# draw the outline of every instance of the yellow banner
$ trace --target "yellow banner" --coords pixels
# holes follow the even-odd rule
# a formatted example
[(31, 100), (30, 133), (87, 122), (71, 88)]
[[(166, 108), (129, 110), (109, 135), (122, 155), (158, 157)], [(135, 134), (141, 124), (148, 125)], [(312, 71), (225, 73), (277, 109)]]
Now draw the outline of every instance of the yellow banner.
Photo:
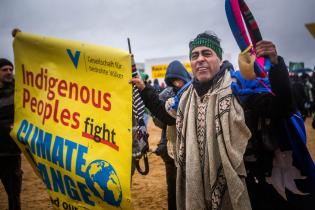
[(16, 78), (15, 107), (15, 116), (14, 127), (11, 134), (38, 174), (46, 185), (54, 209), (131, 209), (130, 179), (131, 175), (131, 148), (132, 90), (128, 82), (131, 78), (131, 58), (128, 52), (112, 48), (53, 38), (33, 35), (21, 32), (14, 38), (15, 74)]
[(304, 25), (306, 26), (306, 27), (313, 37), (315, 40), (315, 23), (309, 23)]
[[(168, 65), (169, 64), (160, 64), (156, 65), (152, 65), (151, 69), (152, 71), (152, 78), (154, 79), (163, 78), (164, 80), (166, 72)], [(189, 62), (184, 62), (183, 64), (187, 71), (190, 72), (191, 72), (191, 67)]]

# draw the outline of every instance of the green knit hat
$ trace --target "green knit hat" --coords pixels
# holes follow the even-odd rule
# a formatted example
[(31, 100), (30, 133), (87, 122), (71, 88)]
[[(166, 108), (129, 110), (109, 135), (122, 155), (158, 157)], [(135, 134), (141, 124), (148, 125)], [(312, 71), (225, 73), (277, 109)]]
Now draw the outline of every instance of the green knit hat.
[(189, 43), (190, 53), (190, 58), (191, 60), (191, 56), (192, 50), (196, 48), (196, 47), (203, 46), (210, 48), (214, 51), (215, 51), (218, 57), (222, 60), (222, 53), (223, 51), (220, 45), (220, 40), (215, 34), (211, 34), (208, 32), (203, 32), (205, 33), (198, 34), (196, 38)]

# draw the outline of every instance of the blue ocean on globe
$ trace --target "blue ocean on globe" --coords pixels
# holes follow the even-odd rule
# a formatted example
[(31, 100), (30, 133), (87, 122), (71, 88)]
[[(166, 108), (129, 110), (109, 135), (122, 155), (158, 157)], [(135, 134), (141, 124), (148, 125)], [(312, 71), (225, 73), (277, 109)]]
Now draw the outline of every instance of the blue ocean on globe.
[(119, 180), (117, 175), (112, 165), (104, 160), (95, 160), (89, 164), (86, 170), (85, 179), (86, 183), (90, 189), (94, 194), (96, 196), (100, 198), (104, 201), (111, 205), (116, 206), (120, 206), (122, 199), (122, 192)]

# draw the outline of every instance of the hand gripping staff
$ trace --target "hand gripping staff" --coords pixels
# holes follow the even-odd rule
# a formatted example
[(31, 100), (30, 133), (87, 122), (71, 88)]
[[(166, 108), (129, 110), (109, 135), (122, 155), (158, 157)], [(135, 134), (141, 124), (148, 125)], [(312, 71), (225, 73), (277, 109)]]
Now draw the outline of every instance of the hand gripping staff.
[[(257, 77), (266, 77), (269, 70), (271, 66), (270, 59), (263, 57), (256, 58), (256, 53), (254, 48), (257, 42), (261, 41), (262, 37), (256, 21), (244, 0), (225, 0), (225, 9), (228, 21), (233, 34), (236, 41), (241, 51), (238, 61), (240, 70), (242, 75), (245, 79), (254, 79)], [(250, 38), (248, 36), (247, 31), (249, 32)], [(244, 21), (246, 25), (245, 28)]]
[[(132, 158), (133, 158), (135, 162), (135, 166), (138, 172), (143, 175), (147, 175), (149, 171), (149, 165), (148, 161), (147, 152), (149, 151), (148, 136), (147, 130), (146, 126), (144, 122), (143, 116), (145, 109), (144, 103), (141, 98), (139, 92), (138, 88), (134, 85), (133, 84), (132, 93), (132, 100), (133, 100), (132, 104), (133, 110), (132, 108), (133, 118), (133, 129), (132, 150)], [(139, 75), (139, 74), (136, 68), (134, 57), (131, 51), (130, 39), (128, 37), (128, 41), (129, 53), (131, 54), (132, 64), (132, 77), (135, 77)], [(142, 157), (143, 157), (144, 161), (144, 170), (141, 169), (139, 162)]]

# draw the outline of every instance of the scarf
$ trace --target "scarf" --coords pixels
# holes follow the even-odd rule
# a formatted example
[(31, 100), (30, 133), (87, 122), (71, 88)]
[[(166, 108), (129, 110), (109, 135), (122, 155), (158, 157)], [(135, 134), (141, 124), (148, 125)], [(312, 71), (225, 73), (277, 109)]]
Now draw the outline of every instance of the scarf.
[(233, 70), (233, 67), (231, 63), (230, 63), (226, 60), (227, 61), (223, 61), (222, 66), (221, 64), (220, 69), (218, 73), (210, 80), (205, 82), (201, 82), (199, 81), (195, 78), (193, 78), (193, 86), (199, 96), (201, 97), (208, 92), (210, 88), (214, 85), (217, 85), (219, 80), (224, 74), (226, 69), (229, 68), (229, 69), (232, 68)]
[[(271, 67), (270, 59), (263, 57), (256, 57), (256, 53), (254, 48), (259, 41), (263, 39), (262, 38), (258, 25), (253, 15), (244, 0), (225, 0), (225, 8), (227, 19), (234, 37), (239, 47), (242, 52), (239, 56), (239, 65), (242, 75), (247, 79), (255, 79), (256, 76), (264, 78)], [(251, 35), (249, 38), (247, 34)]]
[(249, 139), (251, 135), (249, 130), (246, 125), (243, 110), (236, 98), (232, 93), (230, 86), (232, 81), (229, 71), (225, 71), (225, 74), (219, 80), (204, 96), (200, 98), (192, 84), (182, 95), (177, 113), (176, 120), (177, 137), (176, 146), (177, 178), (177, 206), (178, 210), (187, 209), (239, 209), (246, 210), (251, 209), (250, 203), (245, 182), (246, 171), (243, 161), (243, 156)]

